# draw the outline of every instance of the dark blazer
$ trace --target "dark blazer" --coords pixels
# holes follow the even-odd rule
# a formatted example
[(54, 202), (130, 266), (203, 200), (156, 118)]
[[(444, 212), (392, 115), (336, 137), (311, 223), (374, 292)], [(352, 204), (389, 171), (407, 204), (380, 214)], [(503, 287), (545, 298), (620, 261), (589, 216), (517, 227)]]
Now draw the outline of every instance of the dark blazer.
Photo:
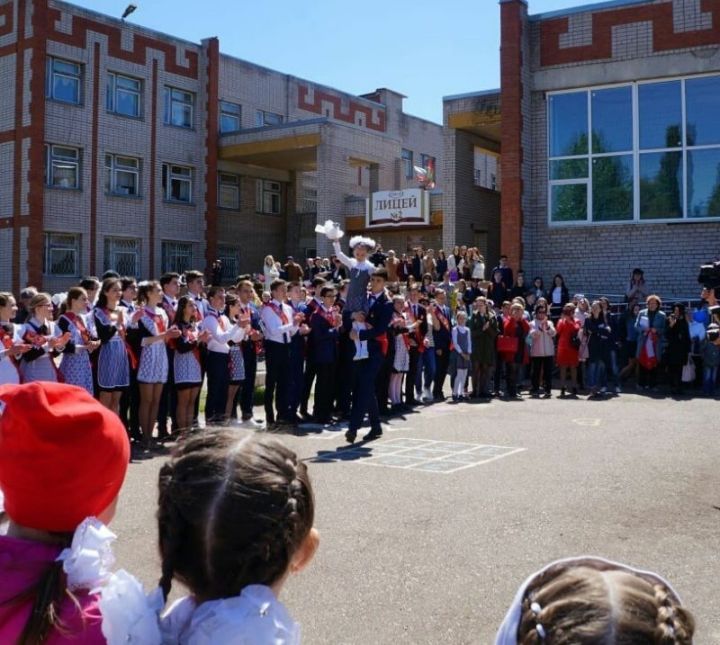
[[(422, 305), (419, 304), (414, 306), (417, 308), (417, 314), (416, 319), (420, 324), (411, 332), (411, 339), (418, 342), (418, 334), (420, 338), (419, 344), (421, 345), (428, 332), (427, 309)], [(408, 303), (408, 308), (413, 307), (412, 303)], [(413, 347), (412, 350), (417, 349)]]
[(435, 350), (449, 350), (452, 340), (452, 316), (450, 308), (447, 304), (441, 308), (438, 304), (438, 307), (444, 314), (449, 323), (449, 328), (446, 329), (441, 320), (440, 329), (433, 329), (433, 337)]
[[(382, 354), (382, 347), (380, 343), (377, 339), (381, 336), (387, 338), (386, 334), (392, 317), (393, 308), (384, 291), (370, 308), (367, 316), (366, 321), (372, 328), (359, 331), (360, 340), (368, 342), (368, 352), (370, 356)], [(353, 320), (349, 320), (351, 329)]]
[(335, 363), (338, 357), (338, 340), (339, 336), (338, 329), (332, 326), (326, 318), (317, 310), (310, 316), (310, 322), (312, 345), (312, 359), (315, 364), (324, 364)]

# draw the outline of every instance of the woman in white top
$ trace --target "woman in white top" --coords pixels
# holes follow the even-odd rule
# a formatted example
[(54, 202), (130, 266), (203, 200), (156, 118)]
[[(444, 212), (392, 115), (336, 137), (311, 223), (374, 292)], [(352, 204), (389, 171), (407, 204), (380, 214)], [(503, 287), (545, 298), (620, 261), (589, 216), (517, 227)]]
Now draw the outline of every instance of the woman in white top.
[(20, 384), (20, 377), (17, 367), (17, 357), (30, 350), (32, 346), (21, 341), (18, 335), (18, 326), (11, 322), (15, 318), (18, 308), (14, 297), (9, 293), (0, 293), (0, 385)]
[(30, 316), (19, 332), (24, 342), (33, 347), (23, 354), (20, 369), (21, 378), (22, 382), (45, 381), (58, 382), (58, 371), (54, 361), (55, 356), (64, 350), (65, 343), (69, 340), (70, 334), (66, 333), (56, 337), (55, 332), (55, 325), (51, 318), (52, 308), (51, 297), (46, 293), (39, 293), (31, 299), (28, 307)]
[(264, 260), (263, 270), (264, 278), (264, 283), (269, 289), (269, 285), (275, 280), (279, 278), (280, 274), (275, 261), (272, 255), (267, 255)]

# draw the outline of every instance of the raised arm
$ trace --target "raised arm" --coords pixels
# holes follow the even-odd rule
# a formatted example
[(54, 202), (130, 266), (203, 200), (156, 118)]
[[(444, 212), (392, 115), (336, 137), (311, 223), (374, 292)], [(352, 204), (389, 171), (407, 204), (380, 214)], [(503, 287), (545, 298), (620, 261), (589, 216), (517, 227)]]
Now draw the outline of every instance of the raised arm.
[(344, 254), (341, 248), (339, 241), (336, 239), (333, 243), (333, 247), (335, 254), (342, 264), (349, 268), (353, 268), (355, 260), (351, 258)]

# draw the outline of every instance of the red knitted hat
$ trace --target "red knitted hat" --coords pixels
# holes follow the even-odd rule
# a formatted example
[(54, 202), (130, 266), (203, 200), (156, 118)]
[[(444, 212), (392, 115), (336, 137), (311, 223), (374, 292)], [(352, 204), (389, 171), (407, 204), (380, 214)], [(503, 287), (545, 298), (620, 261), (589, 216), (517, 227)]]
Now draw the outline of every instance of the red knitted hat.
[(71, 532), (87, 517), (101, 514), (117, 496), (123, 482), (129, 461), (129, 444), (125, 429), (118, 417), (94, 399), (82, 388), (51, 382), (36, 382), (27, 384), (0, 387), (0, 487), (5, 497), (5, 510), (13, 521), (22, 526), (44, 531)]

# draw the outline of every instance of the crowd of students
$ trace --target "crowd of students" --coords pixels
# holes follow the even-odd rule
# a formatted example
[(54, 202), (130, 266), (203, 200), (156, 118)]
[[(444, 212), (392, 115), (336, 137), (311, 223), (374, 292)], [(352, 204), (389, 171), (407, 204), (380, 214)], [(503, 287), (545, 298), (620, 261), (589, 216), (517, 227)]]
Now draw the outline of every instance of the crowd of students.
[[(310, 564), (320, 544), (315, 522), (315, 499), (306, 464), (277, 439), (252, 432), (243, 437), (224, 427), (195, 432), (185, 436), (159, 473), (157, 506), (158, 588), (147, 595), (138, 581), (125, 570), (113, 571), (112, 542), (117, 538), (109, 529), (128, 466), (128, 444), (125, 429), (117, 416), (79, 387), (42, 381), (21, 385), (0, 385), (0, 492), (0, 622), (0, 642), (28, 645), (100, 644), (211, 644), (298, 645), (301, 631), (280, 599), (284, 584)], [(520, 587), (496, 636), (496, 645), (538, 644), (691, 645), (696, 623), (671, 583), (656, 574), (592, 556), (554, 562), (530, 576)], [(173, 583), (182, 584), (189, 594), (165, 607)]]
[[(209, 424), (234, 423), (259, 427), (315, 422), (323, 425), (349, 420), (347, 440), (353, 442), (367, 414), (371, 425), (367, 440), (382, 435), (381, 417), (403, 413), (416, 406), (444, 400), (448, 379), (454, 401), (522, 398), (522, 389), (533, 397), (550, 398), (556, 385), (561, 397), (576, 397), (585, 391), (591, 399), (617, 393), (633, 379), (639, 390), (657, 391), (664, 381), (674, 396), (694, 391), (714, 397), (720, 360), (720, 312), (714, 288), (706, 285), (695, 308), (677, 302), (666, 315), (660, 298), (648, 291), (641, 269), (634, 270), (620, 311), (605, 297), (591, 302), (581, 294), (571, 295), (559, 274), (546, 292), (539, 277), (527, 288), (522, 271), (515, 278), (505, 256), (492, 271), (492, 281), (483, 281), (484, 261), (474, 248), (434, 259), (431, 252), (416, 252), (418, 267), (401, 283), (393, 252), (384, 255), (369, 238), (351, 238), (352, 257), (343, 254), (339, 240), (342, 232), (329, 228), (336, 251), (329, 265), (337, 264), (343, 271), (303, 270), (290, 259), (290, 282), (278, 271), (267, 274), (269, 282), (242, 275), (231, 287), (206, 286), (202, 272), (166, 273), (160, 279), (141, 282), (112, 274), (86, 280), (56, 297), (27, 288), (20, 295), (19, 308), (11, 294), (0, 292), (0, 383), (59, 381), (81, 386), (121, 417), (141, 455), (155, 450), (155, 426), (160, 442), (198, 424), (200, 389), (206, 380), (205, 420)], [(264, 420), (254, 418), (253, 409), (258, 359), (265, 359)], [(471, 279), (451, 279), (469, 270)]]

